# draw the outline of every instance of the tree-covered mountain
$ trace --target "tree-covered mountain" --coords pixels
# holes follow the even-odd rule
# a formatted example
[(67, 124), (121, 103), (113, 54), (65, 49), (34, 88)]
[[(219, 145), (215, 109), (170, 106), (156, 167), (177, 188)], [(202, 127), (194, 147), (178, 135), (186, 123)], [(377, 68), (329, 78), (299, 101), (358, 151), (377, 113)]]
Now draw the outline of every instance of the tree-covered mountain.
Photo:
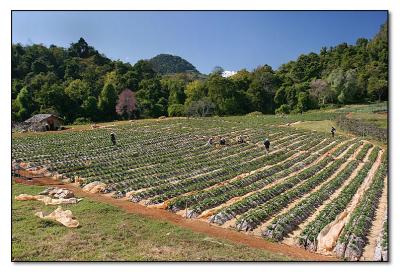
[(59, 115), (69, 123), (76, 121), (99, 121), (123, 118), (116, 113), (116, 106), (121, 92), (126, 89), (134, 91), (135, 112), (123, 115), (137, 117), (158, 117), (162, 115), (178, 116), (189, 114), (211, 113), (221, 115), (244, 114), (254, 111), (266, 113), (278, 113), (301, 112), (334, 104), (362, 103), (388, 99), (388, 47), (387, 22), (372, 40), (361, 38), (353, 45), (343, 43), (333, 47), (321, 49), (319, 53), (304, 54), (274, 70), (269, 65), (262, 65), (251, 71), (243, 69), (226, 79), (217, 71), (206, 76), (198, 73), (194, 66), (181, 58), (162, 54), (150, 60), (140, 60), (133, 65), (109, 59), (91, 46), (82, 38), (76, 43), (72, 43), (67, 49), (53, 45), (48, 47), (38, 44), (26, 46), (19, 44), (12, 44), (12, 121), (22, 121), (37, 113), (51, 113)]
[[(387, 23), (385, 23), (375, 37), (370, 40), (363, 38), (359, 38), (354, 46), (344, 43), (329, 48), (323, 47), (319, 54), (313, 53), (306, 55), (302, 55), (296, 60), (283, 65), (275, 72), (279, 80), (279, 86), (276, 90), (274, 102), (284, 112), (288, 110), (306, 110), (312, 108), (323, 106), (328, 103), (348, 104), (378, 100), (387, 99), (388, 93), (388, 48)], [(300, 99), (304, 100), (307, 105), (300, 104)]]
[(159, 54), (149, 60), (154, 70), (159, 73), (164, 75), (165, 74), (169, 74), (189, 72), (199, 73), (195, 67), (189, 62), (181, 57), (168, 54)]

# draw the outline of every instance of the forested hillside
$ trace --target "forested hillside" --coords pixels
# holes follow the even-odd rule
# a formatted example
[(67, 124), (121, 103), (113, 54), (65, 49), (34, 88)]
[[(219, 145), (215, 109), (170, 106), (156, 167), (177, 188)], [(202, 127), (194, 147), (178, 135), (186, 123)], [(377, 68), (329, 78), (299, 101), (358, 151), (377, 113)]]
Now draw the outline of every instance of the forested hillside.
[(182, 73), (190, 71), (196, 73), (198, 73), (197, 69), (190, 63), (186, 60), (178, 56), (175, 56), (167, 54), (160, 54), (148, 60), (151, 64), (153, 69), (157, 72), (161, 74), (165, 74)]
[[(263, 65), (252, 71), (240, 70), (237, 74), (225, 79), (218, 70), (206, 76), (199, 74), (194, 66), (182, 58), (163, 54), (149, 60), (141, 60), (133, 65), (111, 60), (86, 43), (83, 38), (66, 48), (54, 46), (47, 47), (37, 44), (26, 46), (19, 44), (12, 44), (12, 121), (21, 121), (37, 113), (54, 113), (65, 119), (67, 123), (90, 121), (105, 121), (120, 118), (157, 117), (164, 115), (172, 116), (217, 114), (222, 115), (244, 114), (255, 111), (266, 113), (278, 113), (301, 112), (334, 104), (348, 104), (388, 99), (388, 40), (386, 23), (371, 41), (364, 38), (358, 39), (355, 45), (343, 44), (328, 48), (322, 48), (320, 52), (301, 55), (298, 59), (283, 65), (275, 71), (268, 65)], [(121, 101), (129, 101), (135, 105), (116, 105)], [(122, 92), (127, 89), (133, 92)], [(127, 108), (131, 111), (126, 115)]]

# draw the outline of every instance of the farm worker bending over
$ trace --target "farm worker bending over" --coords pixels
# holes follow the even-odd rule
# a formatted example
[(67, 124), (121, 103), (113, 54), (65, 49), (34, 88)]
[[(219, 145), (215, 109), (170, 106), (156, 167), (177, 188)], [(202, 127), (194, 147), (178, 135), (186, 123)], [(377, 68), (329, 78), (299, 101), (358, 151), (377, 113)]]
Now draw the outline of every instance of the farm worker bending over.
[(237, 142), (240, 144), (244, 143), (245, 142), (241, 134), (238, 138)]
[(206, 146), (212, 146), (213, 142), (213, 139), (211, 138), (209, 138), (206, 144)]
[(226, 142), (225, 138), (221, 137), (220, 140), (220, 145), (225, 145), (226, 143)]
[(336, 130), (333, 126), (331, 129), (332, 138), (333, 136), (334, 138), (334, 135)]
[(114, 133), (112, 131), (111, 136), (111, 140), (114, 146), (115, 144), (116, 146), (116, 138)]
[(267, 154), (269, 152), (270, 142), (267, 137), (264, 142), (264, 144)]

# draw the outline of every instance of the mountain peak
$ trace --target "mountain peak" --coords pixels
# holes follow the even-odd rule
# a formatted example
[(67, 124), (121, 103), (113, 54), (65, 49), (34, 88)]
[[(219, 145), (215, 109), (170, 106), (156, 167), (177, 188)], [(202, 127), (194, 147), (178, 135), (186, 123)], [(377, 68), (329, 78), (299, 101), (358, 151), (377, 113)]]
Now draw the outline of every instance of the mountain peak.
[(169, 54), (160, 54), (150, 59), (149, 61), (155, 71), (162, 74), (168, 74), (188, 72), (190, 71), (192, 72), (199, 73), (195, 66), (194, 67), (191, 63), (184, 59), (179, 56), (177, 56)]

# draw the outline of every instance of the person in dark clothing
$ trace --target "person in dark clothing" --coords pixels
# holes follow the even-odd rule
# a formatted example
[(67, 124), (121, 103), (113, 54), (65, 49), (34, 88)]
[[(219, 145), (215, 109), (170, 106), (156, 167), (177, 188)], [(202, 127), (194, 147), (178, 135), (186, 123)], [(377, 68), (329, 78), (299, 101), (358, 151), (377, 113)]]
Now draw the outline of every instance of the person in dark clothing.
[(225, 138), (221, 137), (220, 140), (220, 145), (225, 145), (226, 143), (226, 142)]
[(264, 142), (264, 144), (267, 154), (269, 152), (270, 142), (267, 137)]
[(332, 138), (333, 136), (334, 138), (334, 135), (336, 130), (333, 126), (331, 129)]
[(111, 136), (111, 140), (114, 146), (115, 144), (116, 146), (116, 138), (114, 133), (112, 131)]

